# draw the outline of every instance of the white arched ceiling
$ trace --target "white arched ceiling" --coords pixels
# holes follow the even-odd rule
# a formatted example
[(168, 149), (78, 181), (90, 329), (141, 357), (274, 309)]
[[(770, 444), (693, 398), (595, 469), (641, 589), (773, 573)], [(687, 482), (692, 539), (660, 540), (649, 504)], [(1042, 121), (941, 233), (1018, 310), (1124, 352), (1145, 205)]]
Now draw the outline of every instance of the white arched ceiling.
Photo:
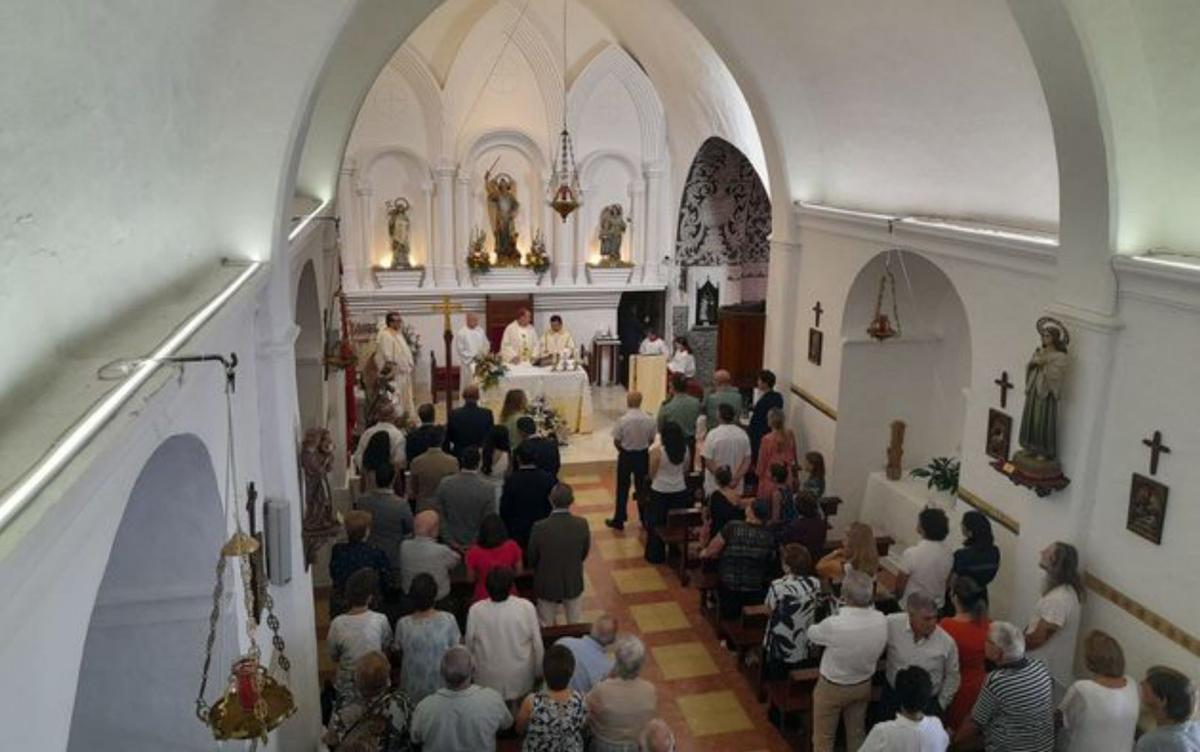
[(1050, 122), (1037, 75), (1016, 25), (1004, 4), (947, 0), (881, 4), (867, 0), (848, 0), (836, 3), (813, 0), (758, 4), (750, 17), (742, 5), (721, 0), (675, 0), (679, 7), (738, 67), (751, 89), (765, 93), (764, 104), (757, 113), (778, 137), (793, 199), (898, 213), (950, 215), (1052, 230), (1058, 224), (1058, 186)]
[(389, 61), (388, 67), (400, 74), (413, 92), (421, 111), (425, 133), (425, 153), (438, 158), (443, 157), (447, 135), (441, 89), (429, 68), (415, 51), (407, 45), (403, 45)]
[(663, 157), (666, 144), (665, 119), (662, 105), (654, 86), (644, 72), (622, 48), (610, 44), (587, 64), (580, 76), (574, 81), (568, 94), (569, 126), (577, 134), (585, 125), (582, 121), (586, 106), (595, 98), (605, 84), (614, 82), (623, 88), (631, 101), (637, 116), (641, 134), (643, 162), (656, 163)]

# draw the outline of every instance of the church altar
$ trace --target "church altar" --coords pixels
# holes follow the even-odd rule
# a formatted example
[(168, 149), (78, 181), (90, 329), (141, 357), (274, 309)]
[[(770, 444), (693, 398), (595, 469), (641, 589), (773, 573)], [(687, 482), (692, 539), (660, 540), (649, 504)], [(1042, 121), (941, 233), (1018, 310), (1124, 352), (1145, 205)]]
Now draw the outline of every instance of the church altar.
[(484, 391), (481, 396), (481, 403), (493, 411), (498, 420), (506, 392), (512, 389), (523, 389), (531, 402), (540, 397), (544, 398), (547, 405), (565, 420), (572, 433), (591, 433), (593, 424), (593, 404), (590, 384), (587, 372), (582, 369), (570, 371), (554, 371), (547, 367), (519, 364), (509, 366), (506, 375), (501, 377), (497, 385)]

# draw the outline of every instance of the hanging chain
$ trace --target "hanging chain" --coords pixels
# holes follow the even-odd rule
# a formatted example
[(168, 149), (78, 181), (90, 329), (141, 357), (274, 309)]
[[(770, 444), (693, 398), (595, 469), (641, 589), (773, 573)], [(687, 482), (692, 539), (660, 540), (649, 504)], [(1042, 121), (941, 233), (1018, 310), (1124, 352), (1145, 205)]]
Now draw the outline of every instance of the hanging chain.
[(268, 613), (266, 622), (272, 633), (272, 645), (275, 651), (275, 657), (280, 667), (285, 673), (290, 671), (290, 661), (285, 654), (285, 644), (280, 632), (280, 623), (273, 609), (274, 603), (270, 594), (267, 591), (264, 595), (264, 604)]
[(223, 596), (223, 582), (226, 560), (224, 556), (220, 556), (216, 566), (216, 575), (213, 593), (213, 604), (209, 619), (209, 632), (206, 643), (201, 682), (196, 702), (196, 713), (202, 722), (208, 723), (209, 706), (204, 698), (208, 682), (219, 618), (220, 602)]

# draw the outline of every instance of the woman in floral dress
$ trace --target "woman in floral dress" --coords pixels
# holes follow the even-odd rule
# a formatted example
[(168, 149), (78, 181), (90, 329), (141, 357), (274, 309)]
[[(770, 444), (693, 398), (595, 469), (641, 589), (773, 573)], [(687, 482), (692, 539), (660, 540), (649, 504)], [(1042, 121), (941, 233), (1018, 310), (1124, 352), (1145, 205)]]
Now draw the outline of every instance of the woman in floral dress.
[(584, 752), (584, 732), (588, 718), (583, 696), (569, 687), (575, 666), (574, 656), (569, 649), (561, 645), (553, 645), (546, 651), (543, 663), (543, 673), (546, 686), (542, 691), (531, 693), (524, 698), (516, 717), (516, 731), (525, 735), (522, 752)]
[(807, 629), (814, 623), (821, 589), (819, 580), (812, 575), (812, 560), (809, 551), (802, 545), (794, 543), (783, 546), (783, 562), (784, 576), (772, 582), (764, 602), (770, 612), (768, 627), (764, 636), (764, 658), (767, 677), (779, 677), (807, 663), (810, 657)]

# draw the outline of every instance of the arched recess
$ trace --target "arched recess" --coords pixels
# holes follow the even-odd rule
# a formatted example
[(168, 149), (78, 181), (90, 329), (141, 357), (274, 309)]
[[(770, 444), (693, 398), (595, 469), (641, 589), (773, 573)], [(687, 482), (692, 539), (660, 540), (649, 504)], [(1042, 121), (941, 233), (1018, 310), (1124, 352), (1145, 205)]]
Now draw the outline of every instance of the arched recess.
[(665, 156), (666, 134), (664, 108), (650, 79), (625, 50), (610, 44), (593, 58), (572, 85), (568, 95), (568, 110), (569, 124), (572, 132), (579, 133), (584, 124), (580, 122), (584, 108), (605, 81), (610, 76), (621, 84), (632, 99), (640, 128), (642, 161), (647, 164), (656, 164)]
[(635, 219), (622, 240), (621, 257), (638, 265), (644, 264), (645, 230), (641, 218), (646, 217), (645, 200), (645, 183), (638, 168), (627, 155), (611, 150), (597, 150), (588, 154), (578, 165), (580, 180), (585, 200), (576, 217), (576, 226), (583, 231), (582, 245), (585, 259), (589, 262), (599, 260), (600, 241), (599, 236), (600, 214), (609, 205), (620, 203), (627, 217)]
[(295, 324), (300, 329), (294, 345), (298, 404), (302, 429), (323, 426), (323, 396), (324, 368), (323, 361), (324, 337), (318, 285), (314, 264), (310, 259), (305, 265), (301, 273), (295, 296)]
[[(842, 321), (842, 352), (832, 487), (847, 503), (846, 514), (839, 514), (839, 520), (856, 520), (868, 474), (883, 468), (891, 421), (899, 419), (906, 422), (903, 469), (922, 466), (935, 456), (960, 456), (970, 377), (972, 347), (969, 320), (961, 299), (950, 278), (935, 264), (917, 253), (896, 250), (878, 254), (858, 272), (847, 294)], [(865, 333), (875, 314), (881, 280), (889, 271), (896, 281), (894, 312), (889, 294), (884, 296), (883, 313), (900, 319), (901, 336), (879, 343)]]
[(362, 248), (367, 257), (358, 259), (368, 267), (390, 265), (392, 253), (387, 228), (386, 202), (401, 197), (409, 201), (410, 241), (410, 259), (413, 264), (428, 265), (432, 263), (433, 214), (432, 175), (428, 162), (412, 150), (400, 145), (390, 144), (357, 153), (352, 159), (357, 166), (356, 188), (365, 202), (358, 207), (362, 215), (364, 242)]
[(389, 61), (388, 65), (400, 74), (409, 85), (418, 101), (424, 121), (426, 141), (426, 152), (434, 162), (443, 157), (446, 140), (446, 123), (442, 93), (433, 74), (420, 56), (407, 45), (402, 45)]
[[(212, 605), (214, 568), (226, 531), (220, 492), (210, 455), (198, 436), (183, 434), (170, 437), (149, 457), (133, 488), (120, 523), (93, 608), (82, 657), (68, 744), (68, 752), (157, 752), (161, 750), (213, 750), (211, 732), (194, 717), (194, 705)], [(228, 617), (232, 599), (226, 596), (212, 663), (215, 674), (209, 688), (209, 701), (237, 649), (234, 621)]]

